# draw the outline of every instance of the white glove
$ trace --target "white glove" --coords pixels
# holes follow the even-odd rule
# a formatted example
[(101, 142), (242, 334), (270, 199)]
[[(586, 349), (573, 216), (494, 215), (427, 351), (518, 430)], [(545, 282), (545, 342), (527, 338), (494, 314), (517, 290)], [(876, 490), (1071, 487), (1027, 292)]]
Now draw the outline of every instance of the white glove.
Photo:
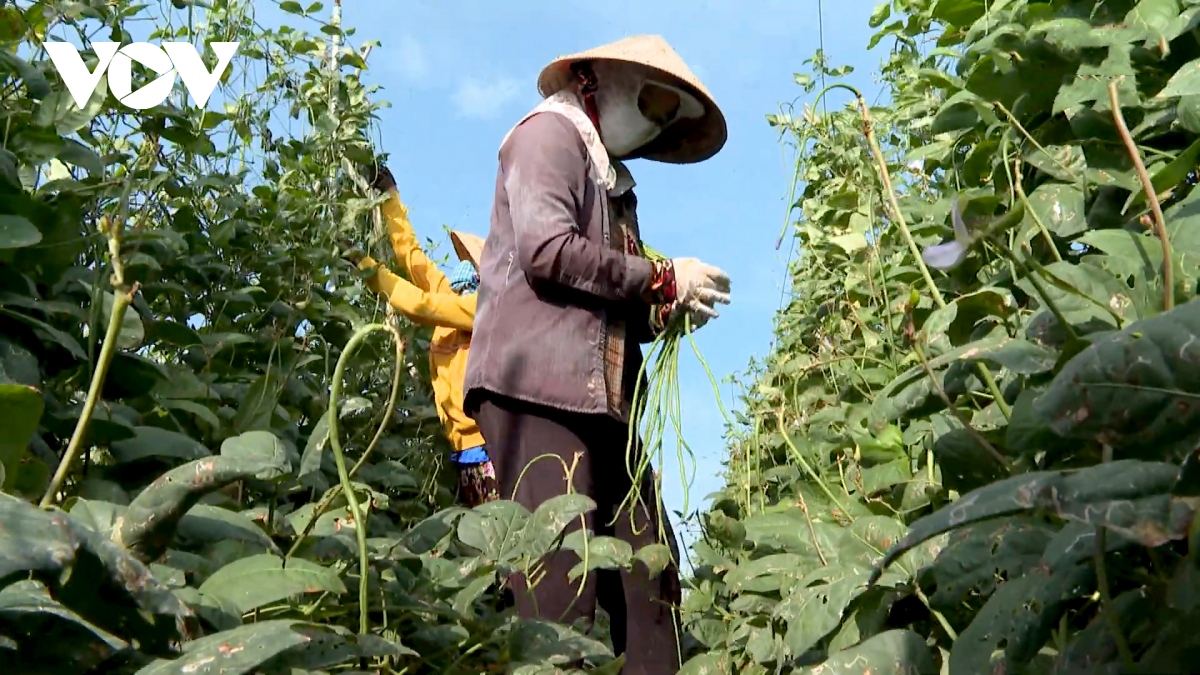
[(687, 311), (693, 328), (698, 328), (719, 315), (714, 308), (717, 303), (730, 305), (730, 278), (724, 271), (693, 258), (677, 258), (672, 260), (675, 276), (677, 311)]
[(675, 274), (676, 300), (682, 305), (695, 308), (694, 300), (706, 305), (711, 309), (716, 303), (729, 304), (730, 278), (724, 271), (693, 258), (677, 258), (672, 260)]
[(719, 316), (717, 312), (709, 306), (697, 301), (693, 301), (691, 305), (686, 306), (677, 304), (674, 314), (678, 315), (686, 315), (687, 321), (686, 325), (690, 332), (694, 332), (708, 323), (710, 319), (715, 318)]

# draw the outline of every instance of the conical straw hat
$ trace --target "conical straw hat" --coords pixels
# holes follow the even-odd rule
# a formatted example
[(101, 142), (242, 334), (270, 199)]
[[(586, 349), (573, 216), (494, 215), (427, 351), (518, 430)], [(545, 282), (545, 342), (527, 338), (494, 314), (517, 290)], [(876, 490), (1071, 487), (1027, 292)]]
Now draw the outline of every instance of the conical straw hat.
[(478, 268), (484, 243), (483, 239), (475, 235), (466, 232), (456, 231), (452, 231), (450, 235), (454, 249), (460, 260), (469, 261)]
[(727, 128), (725, 118), (709, 92), (679, 56), (660, 35), (644, 35), (631, 37), (583, 52), (558, 58), (544, 68), (538, 77), (538, 87), (540, 95), (547, 97), (559, 91), (575, 80), (570, 67), (577, 62), (602, 60), (638, 64), (652, 70), (654, 78), (688, 92), (698, 100), (704, 108), (704, 114), (697, 118), (680, 118), (649, 144), (635, 152), (631, 159), (639, 157), (666, 163), (681, 164), (701, 162), (715, 155), (726, 144)]

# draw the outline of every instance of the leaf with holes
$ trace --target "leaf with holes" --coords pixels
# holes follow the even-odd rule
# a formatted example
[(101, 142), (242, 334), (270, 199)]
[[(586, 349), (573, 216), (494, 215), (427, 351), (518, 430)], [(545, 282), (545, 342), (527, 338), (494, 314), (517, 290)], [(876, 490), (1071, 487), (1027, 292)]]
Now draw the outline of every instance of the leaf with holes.
[(333, 570), (303, 559), (293, 558), (285, 561), (277, 556), (269, 554), (261, 554), (234, 561), (218, 570), (199, 586), (199, 592), (221, 598), (243, 614), (300, 595), (324, 592), (339, 594), (347, 592), (345, 586)]

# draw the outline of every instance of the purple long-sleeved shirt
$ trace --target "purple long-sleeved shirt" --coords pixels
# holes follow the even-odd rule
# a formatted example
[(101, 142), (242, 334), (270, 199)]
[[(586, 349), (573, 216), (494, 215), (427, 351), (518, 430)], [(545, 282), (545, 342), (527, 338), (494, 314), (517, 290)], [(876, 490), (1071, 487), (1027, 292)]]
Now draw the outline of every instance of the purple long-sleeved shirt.
[(610, 414), (625, 422), (642, 358), (638, 345), (654, 338), (650, 321), (652, 306), (664, 300), (651, 291), (653, 264), (642, 255), (636, 215), (636, 199), (631, 190), (612, 198), (601, 186), (582, 137), (570, 119), (552, 112), (538, 112), (516, 127), (501, 149), (490, 228), (480, 266), (480, 284), (471, 349), (463, 385), (469, 412), (476, 395), (485, 391), (570, 412)]

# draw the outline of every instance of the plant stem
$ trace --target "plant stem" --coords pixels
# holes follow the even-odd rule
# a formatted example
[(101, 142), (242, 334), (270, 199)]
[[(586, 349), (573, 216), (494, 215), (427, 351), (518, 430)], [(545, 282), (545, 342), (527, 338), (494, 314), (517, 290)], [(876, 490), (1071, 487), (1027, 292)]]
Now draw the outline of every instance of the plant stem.
[[(1101, 525), (1096, 528), (1096, 542), (1093, 554), (1093, 560), (1097, 577), (1097, 585), (1101, 600), (1101, 609), (1113, 635), (1120, 657), (1124, 664), (1126, 672), (1134, 672), (1136, 664), (1131, 650), (1120, 628), (1119, 617), (1115, 614), (1105, 559), (1106, 547), (1106, 528)], [(1111, 462), (1113, 451), (1111, 446), (1105, 444), (1103, 448), (1102, 463)]]
[(1165, 220), (1157, 194), (1140, 154), (1127, 126), (1120, 108), (1119, 97), (1116, 80), (1108, 83), (1108, 92), (1113, 118), (1119, 133), (1135, 166), (1136, 172), (1141, 182), (1154, 216), (1155, 229), (1162, 246), (1164, 295), (1163, 301), (1164, 311), (1171, 311), (1174, 301), (1173, 258), (1170, 240), (1165, 224)]
[(40, 508), (46, 508), (53, 503), (80, 451), (87, 429), (99, 399), (108, 370), (114, 356), (125, 312), (131, 302), (136, 289), (125, 292), (115, 292), (112, 308), (104, 340), (89, 387), (83, 408), (64, 455), (58, 465), (51, 481), (39, 504)]
[(918, 598), (934, 616), (935, 618), (950, 638), (952, 642), (958, 640), (958, 635), (949, 622), (941, 612), (932, 608), (929, 598), (925, 594), (914, 579), (914, 591)]
[[(398, 398), (403, 367), (403, 354), (404, 344), (398, 330), (392, 325), (387, 325), (387, 330), (392, 333), (396, 345), (395, 368), (390, 396), (385, 408), (383, 418), (374, 437), (362, 455), (347, 473), (351, 479), (365, 463), (381, 438), (395, 409)], [(310, 533), (317, 521), (327, 510), (342, 489), (340, 484), (330, 489), (317, 504), (308, 522), (284, 557), (285, 562), (295, 555), (300, 546)], [(337, 414), (332, 408), (327, 414)]]
[(389, 331), (388, 326), (378, 323), (364, 325), (356, 330), (347, 343), (335, 366), (331, 387), (329, 411), (330, 442), (338, 472), (342, 489), (355, 522), (355, 530), (358, 547), (360, 572), (359, 595), (360, 617), (360, 634), (367, 634), (369, 630), (369, 596), (368, 592), (369, 560), (366, 538), (366, 518), (351, 484), (339, 438), (337, 407), (341, 394), (343, 376), (350, 357), (370, 333), (377, 331)]
[[(1070, 339), (1075, 340), (1080, 339), (1073, 326), (1067, 319), (1059, 307), (1050, 297), (1047, 289), (1034, 271), (1030, 269), (1027, 265), (1002, 242), (992, 239), (992, 243), (1025, 277), (1029, 279), (1039, 297), (1048, 310), (1054, 315)], [(1038, 264), (1030, 258), (1031, 263)]]
[(1021, 182), (1021, 177), (1020, 160), (1015, 160), (1013, 185), (1017, 194), (1025, 209), (1030, 215), (1050, 249), (1057, 262), (1062, 262), (1064, 261), (1050, 233), (1035, 210), (1032, 208)]
[(395, 349), (395, 366), (390, 394), (384, 410), (383, 417), (374, 436), (361, 456), (350, 470), (349, 475), (353, 477), (370, 456), (380, 440), (388, 425), (395, 410), (400, 391), (400, 386), (403, 369), (403, 360), (405, 345), (398, 329), (389, 322), (386, 329), (393, 334)]
[(137, 291), (138, 283), (131, 288), (125, 286), (123, 265), (120, 255), (121, 240), (120, 236), (127, 214), (128, 198), (133, 182), (127, 178), (122, 200), (122, 206), (115, 221), (102, 217), (98, 226), (108, 237), (109, 256), (113, 268), (112, 279), (114, 298), (102, 348), (97, 360), (83, 408), (65, 452), (39, 505), (44, 509), (53, 503), (79, 453), (105, 381), (109, 367), (115, 355), (125, 312)]
[(802, 455), (788, 434), (783, 419), (779, 416), (779, 430), (792, 456), (815, 484), (836, 507), (850, 520), (855, 520), (852, 515), (836, 496), (832, 492), (818, 474)]
[[(863, 131), (876, 164), (877, 171), (881, 180), (893, 220), (899, 228), (934, 300), (940, 308), (946, 308), (947, 304), (935, 283), (918, 247), (912, 236), (899, 206), (898, 199), (891, 181), (886, 159), (881, 150), (874, 131), (868, 107), (861, 93), (851, 88), (857, 99), (862, 120)], [(983, 381), (1006, 420), (1011, 419), (1011, 409), (1005, 400), (991, 372), (985, 364), (976, 361), (976, 368)]]
[(864, 134), (876, 165), (877, 172), (883, 185), (884, 195), (890, 208), (892, 218), (898, 227), (913, 256), (927, 286), (936, 304), (943, 309), (947, 306), (945, 301), (922, 257), (921, 251), (913, 238), (901, 211), (884, 155), (880, 148), (865, 99), (856, 90), (855, 93), (860, 109)]
[(913, 348), (939, 396), (968, 432), (985, 451), (1011, 474), (1011, 469), (1006, 459), (980, 432), (973, 428), (970, 422), (953, 403), (940, 382), (939, 384), (919, 342), (913, 341)]

